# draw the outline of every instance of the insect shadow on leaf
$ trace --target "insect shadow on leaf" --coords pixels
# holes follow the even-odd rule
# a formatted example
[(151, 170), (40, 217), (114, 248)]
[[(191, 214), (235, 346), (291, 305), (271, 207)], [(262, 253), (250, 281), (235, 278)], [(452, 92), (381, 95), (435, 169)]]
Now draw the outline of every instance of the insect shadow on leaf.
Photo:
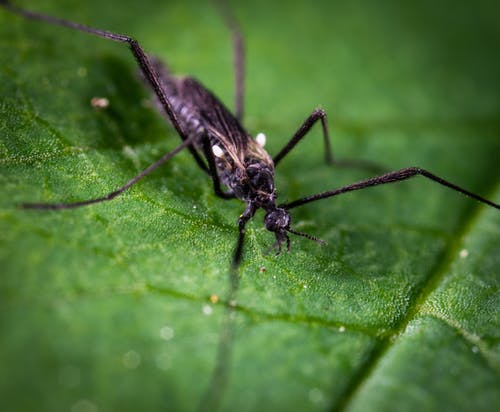
[(499, 205), (419, 167), (410, 167), (377, 175), (367, 179), (335, 189), (310, 195), (287, 203), (277, 203), (274, 181), (275, 168), (308, 133), (319, 120), (322, 128), (326, 163), (342, 167), (356, 167), (378, 173), (382, 169), (374, 162), (355, 160), (337, 160), (333, 155), (329, 134), (326, 111), (316, 108), (303, 122), (284, 147), (273, 158), (264, 150), (265, 137), (260, 134), (253, 138), (242, 125), (244, 109), (244, 47), (239, 28), (229, 9), (222, 4), (221, 10), (225, 21), (232, 34), (234, 54), (235, 80), (235, 114), (231, 113), (217, 97), (193, 77), (175, 77), (163, 63), (147, 54), (136, 40), (128, 36), (94, 28), (70, 21), (22, 9), (5, 0), (0, 0), (0, 5), (10, 11), (26, 18), (62, 26), (128, 45), (138, 65), (145, 81), (153, 90), (157, 103), (179, 135), (182, 141), (177, 147), (163, 156), (119, 188), (101, 197), (70, 203), (26, 203), (21, 206), (28, 209), (60, 210), (81, 207), (112, 200), (184, 149), (189, 150), (199, 168), (211, 178), (215, 195), (225, 199), (239, 199), (247, 205), (238, 220), (238, 235), (232, 258), (230, 272), (230, 288), (228, 302), (214, 375), (204, 403), (204, 408), (220, 404), (217, 387), (223, 386), (227, 378), (227, 367), (234, 331), (231, 325), (231, 319), (239, 278), (238, 271), (243, 255), (246, 225), (259, 208), (265, 211), (264, 222), (266, 229), (274, 233), (275, 241), (273, 246), (279, 255), (285, 244), (286, 250), (290, 250), (290, 234), (301, 236), (319, 243), (324, 243), (314, 236), (293, 229), (290, 209), (349, 192), (385, 184), (399, 182), (419, 175), (499, 210)]

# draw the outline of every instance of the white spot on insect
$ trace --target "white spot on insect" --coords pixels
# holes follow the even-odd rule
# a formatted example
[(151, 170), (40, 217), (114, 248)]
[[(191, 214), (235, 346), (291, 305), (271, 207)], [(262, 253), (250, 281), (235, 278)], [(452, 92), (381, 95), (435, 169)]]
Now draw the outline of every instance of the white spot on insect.
[(93, 97), (90, 102), (92, 107), (99, 109), (103, 109), (108, 107), (109, 105), (109, 99), (108, 99), (104, 97)]
[(131, 350), (132, 351), (129, 351), (123, 355), (123, 362), (124, 366), (128, 369), (135, 369), (139, 366), (141, 362), (141, 358), (140, 354), (135, 351)]
[(222, 149), (217, 145), (213, 145), (212, 147), (212, 151), (215, 156), (220, 158), (223, 157), (224, 153)]
[(257, 134), (255, 138), (256, 142), (261, 146), (264, 147), (266, 143), (266, 137), (264, 133), (261, 132)]
[(469, 255), (469, 251), (466, 249), (462, 249), (459, 253), (460, 258), (464, 259), (465, 258)]

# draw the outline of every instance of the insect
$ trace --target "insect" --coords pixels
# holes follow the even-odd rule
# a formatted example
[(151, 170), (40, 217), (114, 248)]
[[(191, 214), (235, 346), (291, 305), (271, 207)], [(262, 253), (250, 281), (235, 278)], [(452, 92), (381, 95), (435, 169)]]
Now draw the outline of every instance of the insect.
[[(325, 111), (316, 108), (306, 119), (284, 147), (272, 158), (263, 147), (264, 139), (262, 134), (254, 138), (242, 127), (244, 89), (243, 85), (244, 63), (243, 40), (234, 19), (226, 14), (226, 19), (233, 36), (236, 79), (235, 95), (236, 107), (234, 116), (215, 95), (192, 77), (177, 78), (158, 60), (147, 55), (139, 43), (129, 36), (89, 27), (81, 24), (26, 10), (13, 5), (8, 0), (0, 0), (0, 5), (12, 12), (27, 18), (62, 26), (128, 45), (146, 82), (150, 85), (158, 102), (183, 142), (119, 188), (101, 197), (73, 203), (24, 203), (23, 208), (52, 210), (75, 208), (112, 200), (184, 149), (189, 150), (198, 166), (211, 178), (215, 195), (225, 199), (239, 199), (247, 205), (238, 220), (238, 237), (232, 260), (232, 268), (238, 268), (242, 259), (246, 225), (259, 208), (265, 211), (264, 223), (267, 230), (274, 233), (277, 255), (281, 252), (284, 244), (290, 251), (290, 234), (301, 236), (320, 243), (320, 239), (306, 233), (299, 232), (292, 227), (291, 210), (297, 207), (352, 191), (405, 180), (419, 175), (490, 206), (499, 209), (499, 205), (418, 167), (410, 167), (386, 173), (332, 190), (307, 196), (287, 203), (277, 203), (274, 176), (276, 166), (307, 134), (318, 120), (322, 125), (326, 158), (329, 163), (335, 163), (332, 153)], [(359, 162), (358, 166), (366, 166)]]

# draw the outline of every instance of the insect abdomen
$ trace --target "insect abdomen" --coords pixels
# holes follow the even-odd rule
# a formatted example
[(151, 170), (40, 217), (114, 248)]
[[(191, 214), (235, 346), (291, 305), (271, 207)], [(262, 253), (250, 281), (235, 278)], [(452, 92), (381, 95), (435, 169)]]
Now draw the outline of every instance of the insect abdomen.
[(183, 128), (188, 135), (191, 136), (194, 134), (202, 136), (201, 135), (207, 131), (202, 124), (201, 120), (199, 117), (198, 113), (185, 103), (180, 98), (176, 97), (171, 97), (171, 101), (174, 111), (178, 118)]

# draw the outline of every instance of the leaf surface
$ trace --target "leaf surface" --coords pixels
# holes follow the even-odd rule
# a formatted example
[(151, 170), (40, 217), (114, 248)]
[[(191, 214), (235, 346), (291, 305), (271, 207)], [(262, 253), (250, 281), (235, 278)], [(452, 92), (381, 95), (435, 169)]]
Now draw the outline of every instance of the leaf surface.
[[(149, 94), (138, 79), (133, 58), (124, 46), (87, 35), (21, 19), (0, 9), (0, 267), (0, 365), (0, 395), (7, 410), (202, 410), (209, 390), (222, 410), (485, 411), (499, 409), (499, 319), (500, 215), (495, 211), (422, 178), (345, 195), (292, 210), (293, 227), (329, 242), (324, 248), (303, 238), (292, 238), (292, 250), (277, 257), (265, 252), (273, 241), (259, 213), (249, 227), (236, 302), (227, 302), (229, 266), (237, 235), (237, 219), (245, 205), (215, 197), (209, 181), (186, 151), (112, 202), (57, 213), (16, 209), (18, 203), (74, 201), (100, 196), (117, 187), (178, 144), (178, 137), (149, 103)], [(269, 152), (276, 154), (310, 112), (319, 105), (327, 111), (336, 156), (376, 161), (391, 169), (418, 165), (499, 203), (500, 152), (499, 11), (493, 2), (465, 3), (336, 2), (298, 2), (285, 6), (258, 1), (233, 5), (247, 42), (246, 126), (251, 133), (266, 132)], [(212, 4), (98, 1), (43, 5), (23, 0), (24, 7), (137, 37), (148, 51), (166, 60), (176, 73), (195, 75), (232, 108), (231, 38)], [(276, 179), (280, 200), (287, 201), (367, 178), (367, 171), (330, 168), (324, 165), (320, 130), (319, 126), (278, 166)], [(224, 323), (235, 337), (225, 346), (227, 356), (216, 357)], [(97, 111), (89, 102), (93, 96), (108, 97), (110, 108)], [(213, 371), (222, 370), (228, 375), (219, 385)]]

